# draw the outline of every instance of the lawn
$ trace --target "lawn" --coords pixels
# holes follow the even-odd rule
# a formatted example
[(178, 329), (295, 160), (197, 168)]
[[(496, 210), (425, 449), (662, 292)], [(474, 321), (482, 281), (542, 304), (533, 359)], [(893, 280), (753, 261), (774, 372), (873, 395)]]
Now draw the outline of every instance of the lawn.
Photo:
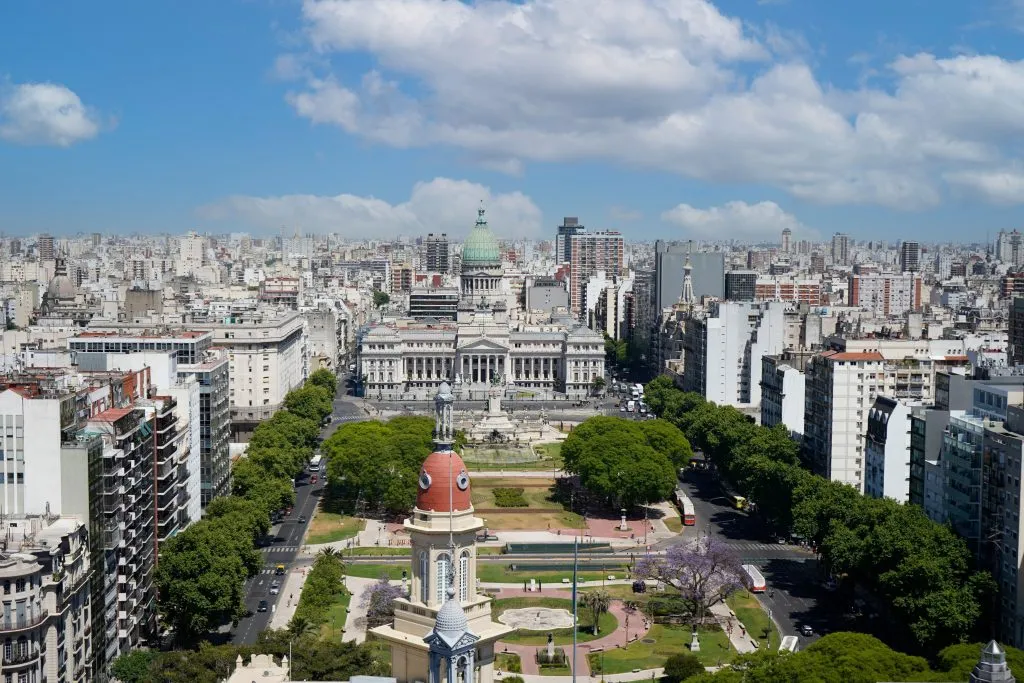
[(522, 669), (519, 655), (514, 653), (497, 653), (495, 659), (495, 668), (500, 671), (512, 673), (521, 673)]
[(346, 590), (328, 609), (326, 622), (321, 626), (321, 637), (327, 639), (334, 641), (340, 641), (343, 633), (348, 611), (348, 607), (351, 599), (351, 594)]
[(305, 543), (310, 545), (336, 542), (352, 538), (365, 528), (365, 520), (345, 515), (328, 512), (318, 509), (310, 525)]
[[(688, 652), (691, 639), (691, 629), (687, 626), (681, 627), (655, 624), (643, 639), (635, 641), (625, 648), (615, 648), (589, 655), (591, 671), (593, 675), (625, 673), (638, 669), (642, 670), (661, 667), (669, 656), (681, 652)], [(728, 636), (718, 628), (700, 629), (701, 650), (695, 654), (705, 666), (715, 666), (730, 662), (736, 654), (729, 643)], [(602, 659), (604, 668), (602, 673)]]
[[(520, 583), (533, 578), (547, 585), (556, 585), (568, 588), (570, 584), (562, 584), (562, 578), (572, 579), (572, 569), (560, 570), (532, 571), (527, 568), (514, 571), (510, 570), (507, 564), (491, 563), (477, 565), (477, 575), (481, 582), (492, 583)], [(600, 581), (610, 575), (614, 575), (618, 578), (626, 578), (627, 573), (624, 567), (615, 569), (582, 571), (578, 571), (578, 581)]]
[(776, 651), (780, 642), (779, 633), (755, 596), (747, 591), (743, 591), (734, 594), (727, 599), (727, 604), (736, 614), (738, 619), (744, 625), (751, 637), (758, 639), (760, 646), (764, 646), (764, 637), (766, 630), (769, 636), (767, 641), (770, 651)]
[(668, 517), (663, 520), (667, 528), (674, 533), (681, 533), (683, 529), (683, 526), (681, 518), (677, 516), (672, 517)]
[(356, 547), (358, 548), (346, 549), (343, 554), (347, 556), (411, 556), (411, 548), (405, 547)]
[[(557, 609), (565, 609), (571, 612), (572, 606), (572, 599), (547, 597), (518, 597), (492, 600), (492, 617), (495, 619), (506, 610), (530, 607), (545, 607)], [(609, 635), (617, 628), (618, 622), (615, 616), (610, 613), (602, 614), (599, 623), (599, 633), (595, 636), (593, 632), (592, 613), (580, 603), (578, 607), (578, 623), (577, 642), (586, 642)], [(502, 640), (506, 642), (527, 645), (546, 645), (549, 631), (518, 630)], [(550, 631), (554, 636), (555, 644), (563, 645), (572, 643), (572, 627)]]
[[(583, 528), (585, 520), (579, 515), (565, 510), (561, 504), (551, 498), (554, 479), (544, 478), (488, 477), (474, 480), (472, 490), (472, 501), (477, 510), (487, 510), (482, 513), (487, 528), (495, 530), (525, 530), (568, 529)], [(497, 507), (493, 493), (494, 488), (522, 488), (525, 501), (528, 509), (516, 508), (504, 511)]]
[(400, 580), (402, 577), (402, 570), (408, 571), (408, 567), (407, 563), (399, 564), (379, 564), (347, 563), (345, 567), (345, 574), (351, 576), (366, 578), (377, 579), (386, 574), (391, 580)]
[(534, 444), (534, 450), (541, 456), (548, 459), (555, 460), (560, 467), (562, 463), (561, 452), (562, 442), (555, 442), (551, 443)]

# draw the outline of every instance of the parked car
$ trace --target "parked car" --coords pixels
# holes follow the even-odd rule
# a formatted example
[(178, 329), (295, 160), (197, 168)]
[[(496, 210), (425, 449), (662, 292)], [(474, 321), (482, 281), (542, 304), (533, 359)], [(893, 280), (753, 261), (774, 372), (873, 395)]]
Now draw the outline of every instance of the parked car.
[(257, 607), (257, 612), (268, 612), (268, 604), (267, 600), (260, 600)]

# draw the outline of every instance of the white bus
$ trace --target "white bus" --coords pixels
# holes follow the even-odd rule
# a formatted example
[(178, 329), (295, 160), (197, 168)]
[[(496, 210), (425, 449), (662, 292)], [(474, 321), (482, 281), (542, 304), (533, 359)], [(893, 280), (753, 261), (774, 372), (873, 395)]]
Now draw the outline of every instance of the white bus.
[(633, 400), (629, 400), (627, 403), (627, 411), (631, 413), (635, 411), (636, 406), (636, 402)]
[(764, 578), (756, 566), (749, 564), (745, 564), (741, 567), (747, 576), (750, 582), (749, 590), (753, 593), (762, 593), (766, 591), (766, 583)]
[(797, 648), (798, 640), (797, 636), (786, 636), (783, 637), (779, 647), (779, 651), (796, 652)]
[(320, 454), (315, 454), (311, 460), (308, 468), (310, 472), (319, 472), (321, 467), (322, 457)]

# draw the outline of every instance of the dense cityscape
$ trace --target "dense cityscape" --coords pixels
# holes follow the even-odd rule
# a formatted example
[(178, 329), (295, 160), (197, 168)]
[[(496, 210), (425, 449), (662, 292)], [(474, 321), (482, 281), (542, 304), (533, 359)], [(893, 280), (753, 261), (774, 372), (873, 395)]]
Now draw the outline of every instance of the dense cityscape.
[[(1024, 432), (1024, 283), (1020, 232), (1002, 232), (990, 246), (863, 241), (838, 233), (828, 242), (795, 241), (788, 228), (772, 243), (636, 242), (568, 216), (542, 241), (503, 239), (482, 205), (461, 242), (439, 233), (359, 242), (318, 235), (30, 236), (0, 239), (3, 324), (0, 387), (7, 467), (3, 498), (5, 605), (5, 671), (33, 672), (37, 680), (129, 680), (131, 665), (144, 667), (135, 680), (172, 680), (176, 666), (201, 680), (227, 680), (239, 653), (282, 655), (286, 642), (301, 676), (373, 674), (420, 680), (411, 656), (440, 650), (408, 640), (429, 633), (421, 614), (443, 623), (446, 584), (457, 585), (477, 646), (477, 677), (542, 674), (524, 630), (511, 629), (486, 603), (526, 608), (538, 581), (553, 597), (572, 573), (572, 538), (584, 541), (579, 619), (595, 604), (605, 614), (667, 631), (686, 612), (689, 554), (721, 553), (719, 573), (735, 563), (734, 589), (718, 586), (693, 636), (730, 635), (708, 655), (686, 635), (677, 646), (722, 678), (748, 651), (813, 653), (815, 640), (864, 632), (882, 640), (834, 647), (895, 649), (892, 655), (923, 662), (948, 646), (992, 639), (1011, 649), (1024, 640), (1024, 605), (1019, 605), (1019, 492)], [(585, 647), (586, 675), (628, 673)], [(641, 605), (636, 581), (680, 595)], [(172, 658), (202, 642), (214, 643), (209, 662)], [(555, 608), (539, 628), (564, 633)], [(445, 540), (469, 549), (455, 564)], [(257, 657), (244, 667), (282, 665)], [(636, 601), (606, 590), (621, 584)], [(645, 660), (663, 668), (667, 653)]]
[(148, 0), (144, 2), (2, 3), (0, 21), (0, 683), (1011, 683), (1024, 680), (1024, 83), (1024, 0), (841, 3), (786, 0)]

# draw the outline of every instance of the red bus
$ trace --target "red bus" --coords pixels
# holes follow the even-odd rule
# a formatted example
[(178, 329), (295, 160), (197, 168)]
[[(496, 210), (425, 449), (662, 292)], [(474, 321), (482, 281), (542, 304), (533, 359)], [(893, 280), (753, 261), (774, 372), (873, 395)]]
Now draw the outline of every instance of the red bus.
[(680, 510), (684, 526), (694, 526), (696, 522), (695, 510), (692, 502), (681, 488), (677, 488), (675, 492), (676, 503)]

